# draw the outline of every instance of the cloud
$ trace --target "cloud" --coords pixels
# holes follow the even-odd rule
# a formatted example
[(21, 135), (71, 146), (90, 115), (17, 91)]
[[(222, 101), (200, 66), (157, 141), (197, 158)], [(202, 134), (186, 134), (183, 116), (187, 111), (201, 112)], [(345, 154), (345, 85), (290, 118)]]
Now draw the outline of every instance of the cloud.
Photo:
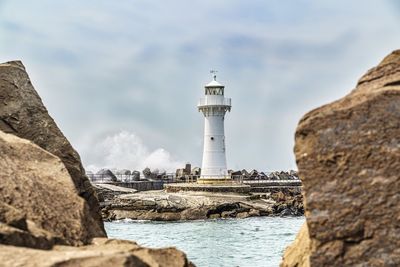
[(93, 157), (98, 159), (94, 162), (89, 162), (89, 164), (86, 168), (91, 171), (96, 171), (102, 168), (111, 168), (136, 170), (140, 171), (147, 167), (153, 170), (155, 169), (164, 170), (170, 172), (174, 172), (177, 168), (181, 168), (184, 166), (183, 162), (175, 160), (168, 151), (162, 148), (155, 149), (154, 151), (149, 151), (148, 147), (144, 145), (142, 139), (133, 133), (125, 131), (121, 131), (121, 132), (108, 136), (105, 139), (91, 147), (92, 152), (96, 155)]
[[(345, 95), (352, 88), (359, 77), (400, 43), (398, 7), (396, 0), (366, 2), (362, 0), (346, 1), (269, 1), (209, 0), (184, 2), (175, 0), (167, 1), (146, 0), (132, 1), (97, 1), (95, 6), (92, 1), (62, 0), (15, 1), (8, 0), (0, 7), (0, 61), (22, 59), (35, 86), (52, 116), (80, 154), (84, 163), (100, 166), (111, 163), (130, 168), (144, 164), (144, 158), (168, 158), (168, 152), (175, 157), (199, 166), (201, 162), (203, 116), (196, 111), (196, 102), (203, 92), (202, 86), (209, 81), (208, 71), (212, 68), (219, 70), (218, 79), (226, 85), (226, 95), (233, 99), (233, 110), (225, 119), (228, 168), (243, 169), (275, 170), (295, 168), (293, 152), (294, 132), (298, 121), (307, 111)], [(117, 146), (95, 145), (106, 141), (114, 144), (113, 139), (121, 130), (142, 137), (140, 144), (148, 151), (143, 155), (135, 151), (114, 152)], [(122, 154), (130, 154), (130, 160), (125, 161)], [(155, 160), (159, 165), (167, 160)], [(92, 153), (95, 146), (99, 152)]]

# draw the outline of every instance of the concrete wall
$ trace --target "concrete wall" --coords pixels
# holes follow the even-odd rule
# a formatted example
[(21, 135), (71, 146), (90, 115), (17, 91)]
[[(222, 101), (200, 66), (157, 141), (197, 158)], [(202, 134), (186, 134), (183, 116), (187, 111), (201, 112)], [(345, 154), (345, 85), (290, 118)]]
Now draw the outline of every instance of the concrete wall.
[(136, 190), (141, 191), (158, 190), (162, 190), (163, 188), (164, 182), (162, 181), (134, 181), (130, 182), (118, 182), (112, 183), (118, 186), (136, 189)]

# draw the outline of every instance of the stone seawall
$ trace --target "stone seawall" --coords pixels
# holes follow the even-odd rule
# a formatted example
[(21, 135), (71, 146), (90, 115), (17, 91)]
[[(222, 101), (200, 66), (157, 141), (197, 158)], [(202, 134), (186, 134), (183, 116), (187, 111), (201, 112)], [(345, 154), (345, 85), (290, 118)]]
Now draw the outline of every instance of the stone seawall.
[(246, 194), (250, 192), (251, 187), (248, 185), (239, 185), (241, 184), (235, 185), (216, 185), (218, 186), (210, 185), (203, 185), (192, 183), (176, 183), (174, 184), (165, 184), (164, 187), (165, 191), (169, 193), (186, 192), (199, 192), (222, 193), (229, 193)]
[(285, 194), (286, 194), (290, 192), (296, 192), (297, 194), (301, 194), (302, 190), (301, 186), (268, 186), (264, 187), (260, 186), (261, 187), (251, 187), (250, 192), (255, 194), (258, 193), (274, 193), (281, 192)]
[(162, 190), (164, 185), (164, 182), (162, 181), (134, 181), (130, 182), (115, 182), (111, 184), (118, 186), (135, 189), (139, 191), (159, 190)]

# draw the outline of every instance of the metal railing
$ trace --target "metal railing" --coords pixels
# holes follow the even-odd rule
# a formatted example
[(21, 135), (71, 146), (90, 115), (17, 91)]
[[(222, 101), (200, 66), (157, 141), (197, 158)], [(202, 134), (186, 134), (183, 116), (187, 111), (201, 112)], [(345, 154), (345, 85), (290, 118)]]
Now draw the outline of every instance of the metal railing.
[(227, 98), (223, 97), (225, 98), (201, 98), (198, 103), (198, 107), (205, 106), (231, 106), (231, 98)]
[[(112, 183), (117, 182), (130, 183), (134, 183), (146, 181), (161, 181), (164, 183), (195, 183), (200, 177), (200, 175), (188, 175), (178, 176), (174, 173), (169, 173), (161, 175), (158, 177), (150, 178), (152, 177), (145, 178), (142, 174), (139, 178), (137, 174), (116, 174), (112, 176), (108, 174), (94, 174), (88, 173), (87, 175), (91, 182), (96, 183)], [(277, 185), (301, 185), (301, 180), (297, 179), (270, 179), (265, 176), (261, 176), (249, 177), (242, 175), (231, 175), (232, 182), (239, 184), (247, 184), (252, 186), (263, 185), (270, 186)]]
[(199, 175), (186, 175), (177, 177), (175, 173), (170, 173), (161, 175), (157, 177), (145, 177), (142, 175), (138, 176), (134, 174), (128, 174), (124, 175), (120, 174), (114, 174), (114, 176), (107, 174), (93, 174), (89, 173), (86, 174), (91, 182), (96, 183), (111, 183), (118, 182), (131, 183), (147, 181), (161, 181), (165, 183), (169, 183), (196, 182)]
[(273, 186), (271, 187), (280, 186), (301, 186), (302, 184), (301, 180), (300, 179), (278, 180), (260, 179), (257, 179), (255, 180), (244, 180), (243, 184), (249, 185), (253, 187), (266, 187)]

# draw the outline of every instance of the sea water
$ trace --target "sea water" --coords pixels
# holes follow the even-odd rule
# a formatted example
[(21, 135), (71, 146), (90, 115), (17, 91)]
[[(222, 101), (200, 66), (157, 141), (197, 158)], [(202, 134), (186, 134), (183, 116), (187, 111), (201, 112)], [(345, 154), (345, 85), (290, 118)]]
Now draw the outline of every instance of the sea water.
[(140, 245), (155, 248), (173, 246), (185, 252), (190, 260), (197, 266), (201, 267), (212, 266), (222, 267), (227, 266), (255, 267), (262, 266), (270, 267), (279, 266), (284, 249), (294, 240), (297, 233), (304, 221), (304, 217), (254, 217), (243, 219), (227, 219), (172, 222), (139, 221), (125, 220), (104, 223), (109, 237), (136, 241)]

